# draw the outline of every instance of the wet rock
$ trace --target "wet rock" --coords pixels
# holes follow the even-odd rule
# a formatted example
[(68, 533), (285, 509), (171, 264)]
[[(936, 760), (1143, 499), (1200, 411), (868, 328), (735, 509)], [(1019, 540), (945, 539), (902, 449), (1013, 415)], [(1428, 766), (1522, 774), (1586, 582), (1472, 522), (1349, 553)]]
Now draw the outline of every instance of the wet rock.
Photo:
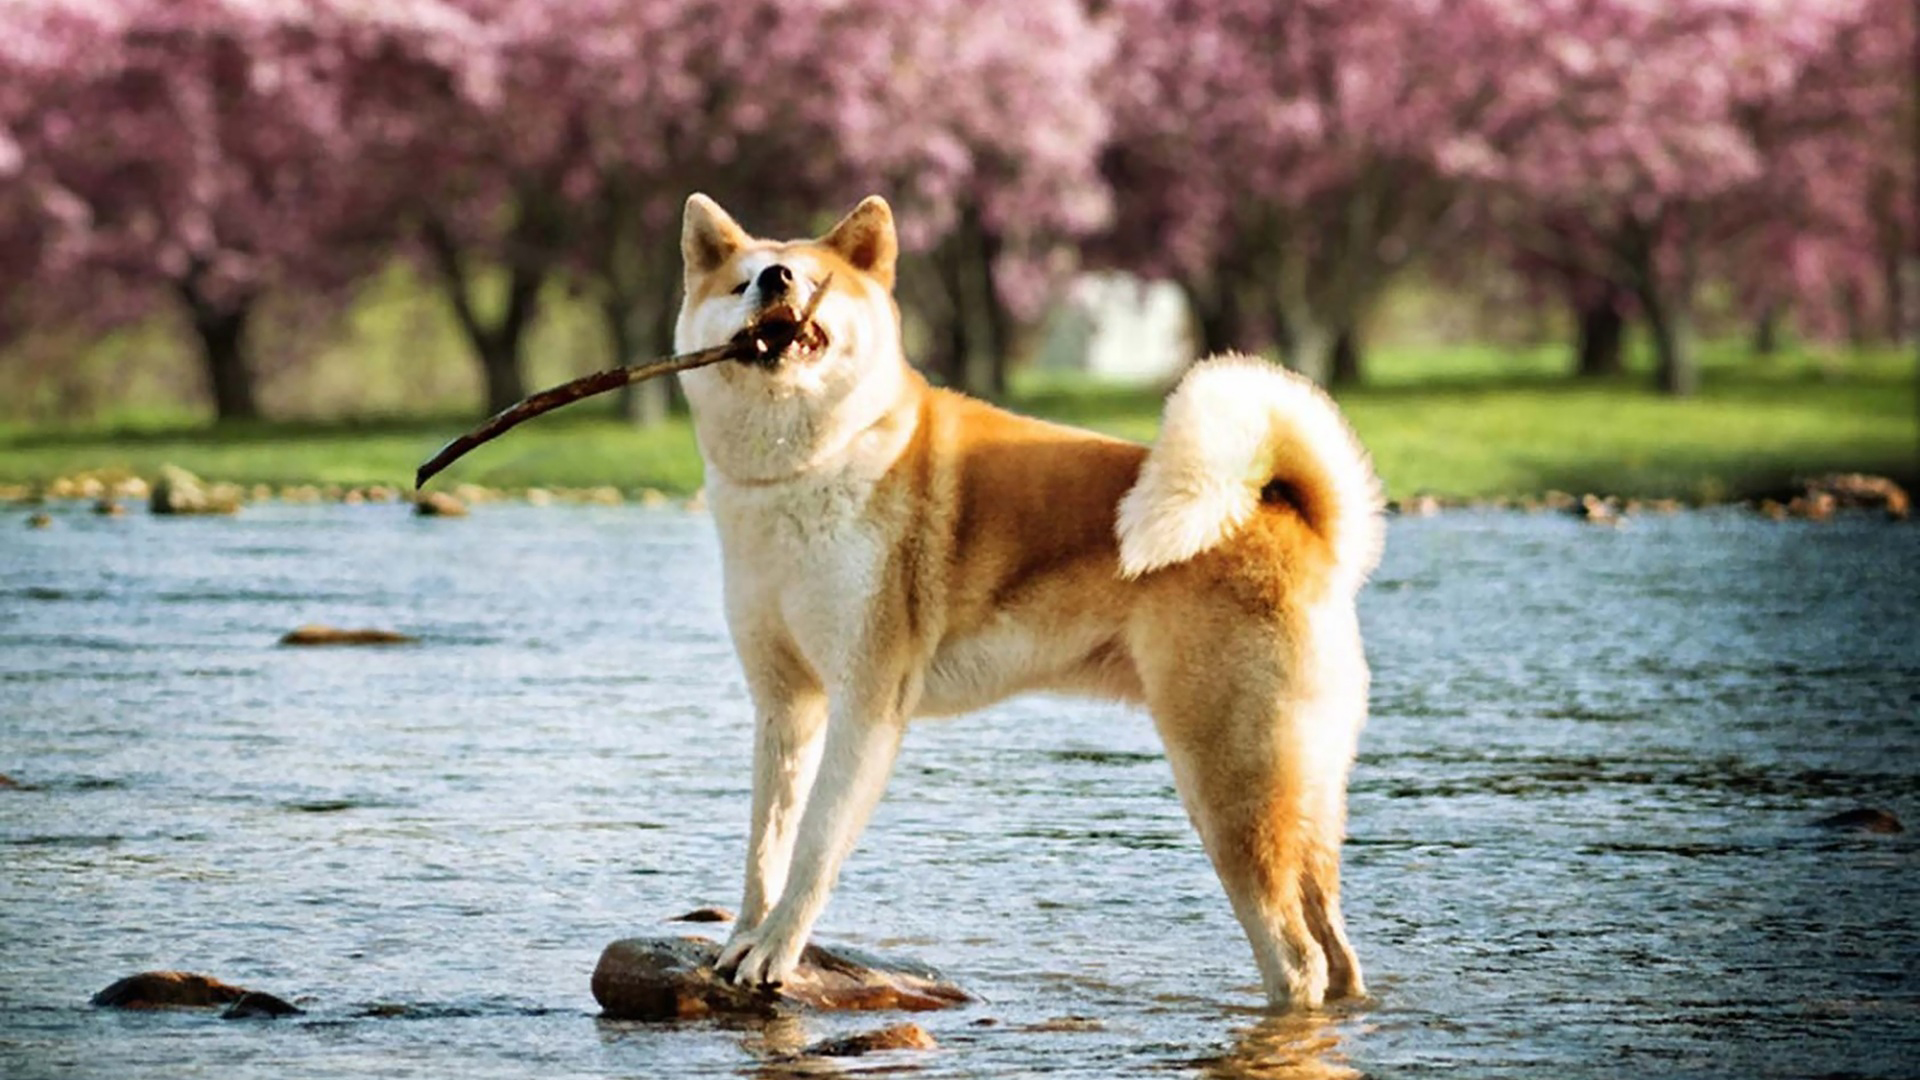
[(536, 487), (527, 489), (524, 494), (525, 501), (531, 506), (548, 506), (554, 501), (553, 493), (545, 489)]
[(1571, 508), (1571, 514), (1589, 524), (1596, 525), (1618, 525), (1621, 520), (1620, 510), (1614, 501), (1591, 494), (1585, 494)]
[(706, 493), (704, 487), (695, 491), (686, 501), (685, 508), (688, 512), (697, 513), (704, 513), (708, 508)]
[(1869, 807), (1859, 807), (1828, 816), (1813, 823), (1813, 827), (1837, 831), (1848, 831), (1887, 835), (1904, 833), (1904, 826), (1894, 814), (1884, 809)]
[(732, 921), (735, 917), (733, 913), (723, 908), (715, 907), (701, 907), (666, 920), (672, 922), (711, 923)]
[(430, 492), (417, 495), (415, 502), (415, 512), (417, 516), (438, 517), (463, 517), (468, 515), (467, 505), (458, 498), (445, 492)]
[(1890, 519), (1905, 520), (1910, 514), (1910, 500), (1908, 494), (1898, 483), (1887, 477), (1856, 473), (1827, 475), (1807, 481), (1804, 497), (1810, 499), (1824, 495), (1838, 508), (1882, 510)]
[(321, 490), (318, 486), (310, 484), (285, 485), (278, 491), (278, 496), (281, 501), (289, 503), (319, 503), (323, 497)]
[(652, 508), (660, 508), (669, 505), (671, 501), (665, 493), (657, 489), (648, 487), (640, 490), (637, 497), (643, 507)]
[(118, 980), (92, 997), (91, 1004), (97, 1007), (129, 1009), (203, 1008), (231, 1005), (248, 995), (249, 991), (201, 974), (176, 971), (150, 971)]
[(1438, 498), (1429, 494), (1420, 494), (1406, 500), (1389, 504), (1389, 511), (1405, 517), (1429, 517), (1438, 515), (1442, 509), (1442, 504)]
[(0, 484), (0, 501), (9, 502), (27, 502), (33, 499), (35, 494), (30, 486), (22, 484)]
[(12, 777), (5, 774), (0, 774), (0, 790), (7, 790), (22, 789), (23, 785)]
[(51, 527), (54, 523), (54, 519), (48, 514), (44, 512), (36, 512), (28, 517), (26, 523), (28, 528), (42, 529)]
[(621, 505), (626, 501), (623, 495), (616, 487), (603, 485), (582, 490), (577, 496), (578, 501), (591, 505), (605, 505), (610, 506)]
[(302, 1015), (305, 1011), (274, 995), (256, 991), (247, 991), (234, 1001), (221, 1015), (222, 1019), (276, 1018), (293, 1015)]
[(123, 505), (112, 497), (102, 497), (93, 505), (93, 511), (96, 515), (114, 517), (124, 516), (126, 511)]
[(1571, 510), (1576, 504), (1577, 500), (1569, 493), (1558, 490), (1549, 490), (1540, 498), (1541, 505), (1550, 510), (1562, 511)]
[(452, 490), (452, 495), (461, 502), (469, 506), (498, 501), (499, 493), (480, 485), (472, 483), (459, 483)]
[(1819, 522), (1831, 520), (1839, 505), (1834, 496), (1824, 491), (1811, 491), (1806, 495), (1795, 497), (1786, 506), (1786, 514), (1790, 517)]
[(294, 629), (279, 639), (279, 644), (289, 646), (358, 645), (391, 645), (416, 643), (419, 639), (402, 633), (371, 628), (355, 629), (344, 629), (318, 624), (309, 624)]
[(939, 1047), (931, 1035), (917, 1024), (906, 1022), (870, 1032), (814, 1043), (800, 1052), (801, 1057), (852, 1057), (877, 1052), (907, 1050), (931, 1050)]
[(193, 473), (172, 465), (163, 465), (150, 491), (149, 506), (152, 513), (161, 515), (228, 514), (236, 513), (240, 507), (239, 491), (231, 485), (208, 485)]
[(649, 1020), (684, 1019), (715, 1015), (768, 1016), (799, 1010), (863, 1011), (886, 1010), (926, 1011), (956, 1006), (971, 998), (930, 968), (910, 961), (883, 958), (848, 948), (808, 945), (794, 978), (777, 988), (735, 987), (713, 969), (722, 945), (706, 938), (624, 938), (606, 947), (592, 976), (592, 992), (609, 1018)]
[(1763, 516), (1774, 521), (1785, 521), (1790, 516), (1786, 505), (1770, 498), (1761, 500), (1757, 507), (1757, 511)]

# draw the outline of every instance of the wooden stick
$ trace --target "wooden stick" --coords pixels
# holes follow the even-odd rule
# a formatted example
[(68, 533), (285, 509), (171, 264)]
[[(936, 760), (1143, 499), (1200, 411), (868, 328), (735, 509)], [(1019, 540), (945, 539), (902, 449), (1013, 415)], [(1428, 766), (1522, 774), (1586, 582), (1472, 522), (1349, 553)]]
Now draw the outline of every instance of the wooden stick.
[(746, 329), (725, 344), (636, 366), (624, 366), (587, 375), (530, 396), (497, 413), (477, 427), (448, 443), (416, 471), (416, 489), (422, 488), (427, 481), (473, 449), (496, 438), (526, 420), (578, 401), (658, 376), (693, 369), (728, 360), (758, 363), (779, 355), (812, 325), (813, 317), (832, 280), (830, 274), (818, 285), (804, 310), (792, 324), (778, 322)]

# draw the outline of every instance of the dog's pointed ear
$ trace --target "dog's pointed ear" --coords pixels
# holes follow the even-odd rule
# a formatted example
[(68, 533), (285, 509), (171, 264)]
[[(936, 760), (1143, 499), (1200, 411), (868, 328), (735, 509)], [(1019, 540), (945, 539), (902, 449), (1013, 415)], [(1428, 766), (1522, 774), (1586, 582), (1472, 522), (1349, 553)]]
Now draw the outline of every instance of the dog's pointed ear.
[(702, 193), (693, 193), (686, 201), (683, 222), (682, 250), (685, 275), (689, 278), (711, 272), (751, 241), (751, 237), (713, 200)]
[(898, 244), (892, 211), (888, 203), (880, 196), (872, 195), (865, 199), (820, 240), (822, 245), (834, 251), (855, 268), (879, 280), (889, 289), (894, 286)]

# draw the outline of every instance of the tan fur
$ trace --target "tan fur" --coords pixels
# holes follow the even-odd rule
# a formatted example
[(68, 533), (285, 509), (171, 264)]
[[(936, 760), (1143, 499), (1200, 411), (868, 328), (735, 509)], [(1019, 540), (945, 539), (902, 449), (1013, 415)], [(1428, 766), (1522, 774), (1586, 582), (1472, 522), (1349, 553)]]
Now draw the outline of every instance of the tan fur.
[[(790, 358), (772, 370), (731, 364), (687, 377), (727, 571), (727, 613), (759, 714), (748, 878), (740, 924), (724, 958), (743, 980), (779, 980), (790, 972), (845, 857), (879, 794), (906, 723), (916, 715), (963, 713), (1024, 690), (1060, 690), (1146, 704), (1166, 745), (1181, 796), (1254, 949), (1269, 999), (1304, 1008), (1365, 991), (1339, 915), (1339, 849), (1344, 830), (1345, 781), (1366, 704), (1367, 675), (1351, 601), (1367, 566), (1356, 567), (1329, 509), (1345, 497), (1348, 523), (1377, 517), (1377, 506), (1317, 485), (1319, 444), (1264, 440), (1292, 456), (1251, 480), (1257, 496), (1187, 557), (1123, 575), (1117, 521), (1123, 498), (1151, 518), (1163, 504), (1142, 479), (1149, 448), (1028, 418), (928, 385), (901, 357), (892, 298), (893, 234), (885, 204), (871, 199), (823, 241), (778, 244), (752, 239), (698, 195), (689, 202), (687, 302), (679, 325), (682, 350), (712, 344), (751, 320), (756, 299), (731, 290), (776, 259), (803, 277), (834, 274), (819, 316), (831, 342), (824, 355)], [(1172, 477), (1199, 467), (1171, 457), (1155, 468)]]

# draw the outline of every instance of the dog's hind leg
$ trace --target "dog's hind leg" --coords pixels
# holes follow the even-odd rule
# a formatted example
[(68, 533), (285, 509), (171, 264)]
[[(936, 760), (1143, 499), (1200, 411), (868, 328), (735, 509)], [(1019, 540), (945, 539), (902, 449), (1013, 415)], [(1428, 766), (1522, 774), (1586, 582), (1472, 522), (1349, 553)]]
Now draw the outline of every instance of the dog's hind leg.
[(1286, 633), (1278, 626), (1235, 621), (1236, 625), (1160, 627), (1150, 648), (1136, 649), (1155, 721), (1167, 750), (1181, 797), (1252, 946), (1269, 1002), (1277, 1007), (1316, 1008), (1331, 995), (1354, 993), (1360, 976), (1338, 916), (1338, 865), (1345, 777), (1354, 727), (1334, 702), (1314, 696), (1312, 688), (1291, 684), (1284, 661)]
[(1320, 784), (1321, 809), (1311, 823), (1321, 833), (1309, 846), (1301, 882), (1302, 900), (1309, 927), (1328, 959), (1328, 1000), (1363, 997), (1366, 992), (1360, 965), (1348, 938), (1340, 905), (1340, 851), (1345, 829), (1346, 758), (1324, 764), (1329, 771)]

